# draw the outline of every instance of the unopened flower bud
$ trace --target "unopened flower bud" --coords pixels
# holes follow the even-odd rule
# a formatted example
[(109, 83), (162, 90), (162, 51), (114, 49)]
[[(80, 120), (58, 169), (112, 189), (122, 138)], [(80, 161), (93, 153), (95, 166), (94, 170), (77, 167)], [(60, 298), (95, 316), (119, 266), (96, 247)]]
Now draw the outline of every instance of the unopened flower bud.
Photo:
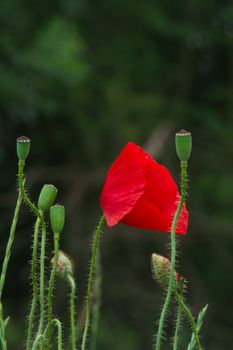
[(43, 211), (47, 211), (53, 204), (57, 195), (57, 188), (54, 186), (50, 184), (45, 184), (41, 190), (38, 201), (38, 209)]
[(176, 151), (179, 158), (181, 162), (187, 162), (191, 154), (192, 146), (192, 137), (191, 132), (186, 131), (186, 130), (183, 129), (178, 132), (177, 132), (175, 137)]
[[(167, 258), (163, 256), (154, 253), (153, 255), (152, 253), (152, 271), (154, 279), (159, 283), (164, 290), (167, 290), (169, 284), (170, 268), (170, 260)], [(179, 287), (180, 277), (176, 270), (174, 270), (174, 279), (175, 283), (174, 288), (176, 289)]]
[(63, 229), (65, 220), (65, 210), (64, 206), (59, 205), (55, 205), (50, 208), (50, 217), (51, 227), (54, 234), (60, 234)]
[(20, 136), (22, 137), (18, 137), (16, 141), (17, 155), (20, 161), (25, 161), (28, 156), (30, 149), (30, 144), (31, 140), (28, 137), (24, 136)]
[[(58, 255), (58, 259), (56, 272), (57, 276), (63, 279), (66, 279), (68, 275), (73, 275), (73, 265), (71, 260), (63, 251), (59, 250)], [(54, 258), (51, 261), (52, 265), (53, 264)]]

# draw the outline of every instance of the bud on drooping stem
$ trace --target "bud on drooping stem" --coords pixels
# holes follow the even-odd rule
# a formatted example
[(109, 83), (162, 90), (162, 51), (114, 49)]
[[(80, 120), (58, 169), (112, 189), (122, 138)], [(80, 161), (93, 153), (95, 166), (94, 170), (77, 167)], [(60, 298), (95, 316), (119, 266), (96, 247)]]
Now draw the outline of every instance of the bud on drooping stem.
[(50, 184), (45, 184), (41, 190), (38, 201), (38, 209), (43, 211), (44, 212), (48, 210), (53, 204), (56, 198), (58, 190), (57, 189), (54, 185)]
[(16, 141), (17, 155), (19, 160), (21, 161), (25, 161), (29, 154), (30, 148), (30, 144), (31, 140), (28, 137), (24, 136), (20, 136), (22, 137), (18, 137)]
[[(152, 271), (154, 279), (157, 281), (164, 290), (167, 290), (169, 283), (170, 264), (170, 260), (167, 258), (163, 256), (154, 253), (153, 255), (152, 253)], [(179, 287), (181, 278), (177, 272), (178, 271), (174, 270), (174, 288), (176, 291)]]
[(70, 298), (70, 316), (71, 334), (71, 338), (72, 350), (76, 350), (77, 349), (76, 344), (76, 332), (75, 311), (75, 297), (76, 287), (75, 280), (73, 274), (74, 273), (73, 269), (73, 265), (71, 259), (65, 254), (60, 250), (59, 249), (56, 261), (56, 256), (52, 259), (52, 263), (54, 267), (56, 264), (56, 275), (61, 278), (65, 280), (67, 282), (71, 289)]
[(186, 131), (186, 130), (183, 129), (176, 133), (175, 141), (176, 147), (176, 151), (179, 158), (181, 162), (187, 162), (191, 154), (192, 146), (192, 137), (191, 132)]
[(63, 229), (65, 220), (65, 210), (64, 206), (60, 205), (55, 205), (50, 208), (50, 217), (51, 227), (54, 234), (60, 234)]
[[(58, 255), (58, 259), (56, 273), (58, 277), (63, 279), (67, 279), (68, 276), (72, 276), (74, 271), (72, 270), (74, 270), (72, 261), (63, 251), (59, 250)], [(54, 257), (51, 262), (52, 264), (54, 260), (53, 261)]]

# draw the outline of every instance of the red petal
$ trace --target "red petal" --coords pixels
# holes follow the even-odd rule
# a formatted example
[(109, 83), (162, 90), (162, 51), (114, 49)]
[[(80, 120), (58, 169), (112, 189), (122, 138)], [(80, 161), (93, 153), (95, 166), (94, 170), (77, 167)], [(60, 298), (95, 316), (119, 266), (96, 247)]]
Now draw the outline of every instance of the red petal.
[(137, 160), (137, 151), (136, 154), (134, 144), (128, 143), (113, 164), (108, 172), (101, 196), (101, 204), (108, 226), (112, 226), (118, 223), (126, 214), (130, 212), (143, 193), (146, 182), (140, 164)]
[[(150, 202), (145, 199), (144, 194), (138, 201), (135, 206), (127, 215), (122, 218), (121, 222), (127, 225), (139, 228), (164, 232), (171, 232), (172, 220), (173, 220), (174, 212), (170, 213), (162, 212), (154, 205)], [(184, 205), (182, 211), (177, 224), (176, 231), (177, 234), (185, 234), (187, 229), (188, 219), (188, 213)]]
[[(140, 163), (143, 169), (143, 172), (146, 179), (146, 184), (143, 196), (140, 198), (135, 207), (124, 222), (128, 221), (132, 213), (130, 224), (132, 226), (157, 230), (166, 232), (170, 232), (173, 218), (175, 214), (180, 198), (177, 186), (169, 171), (163, 166), (158, 163), (148, 154), (139, 147), (135, 145), (136, 149), (140, 149), (137, 159)], [(182, 209), (177, 225), (176, 232), (177, 233), (185, 234), (187, 229), (188, 221), (188, 213), (184, 205)]]
[[(149, 155), (134, 143), (128, 143), (119, 156), (113, 164), (108, 173), (101, 197), (101, 203), (108, 225), (112, 226), (116, 224), (120, 221), (128, 225), (140, 228), (157, 230), (166, 232), (170, 232), (173, 218), (179, 202), (180, 196), (177, 186), (170, 173), (165, 167), (159, 164)], [(186, 234), (188, 219), (188, 213), (184, 205), (178, 221), (176, 233)]]
[(170, 231), (170, 226), (171, 228), (170, 222), (168, 226), (166, 218), (159, 210), (154, 204), (146, 200), (146, 199), (143, 195), (138, 201), (133, 209), (126, 215), (124, 217), (121, 222), (127, 225), (132, 226), (139, 228), (152, 230), (156, 230), (166, 232)]

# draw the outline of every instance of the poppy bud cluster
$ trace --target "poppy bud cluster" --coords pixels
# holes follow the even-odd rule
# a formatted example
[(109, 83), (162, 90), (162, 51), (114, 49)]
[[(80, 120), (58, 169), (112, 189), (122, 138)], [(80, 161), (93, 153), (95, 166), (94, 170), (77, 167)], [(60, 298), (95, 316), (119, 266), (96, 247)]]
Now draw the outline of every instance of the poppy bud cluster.
[[(95, 345), (100, 308), (101, 284), (101, 273), (99, 244), (104, 224), (112, 227), (120, 223), (136, 228), (171, 233), (171, 260), (159, 254), (152, 254), (151, 261), (153, 277), (167, 294), (160, 316), (155, 348), (160, 350), (164, 331), (166, 316), (173, 298), (178, 302), (178, 309), (173, 349), (177, 349), (178, 337), (181, 327), (182, 315), (185, 311), (193, 327), (193, 334), (188, 349), (196, 346), (201, 349), (198, 336), (205, 311), (202, 311), (202, 316), (198, 318), (196, 325), (189, 308), (185, 303), (184, 293), (186, 287), (184, 278), (176, 272), (176, 234), (186, 235), (187, 231), (189, 214), (186, 205), (187, 179), (187, 168), (192, 149), (192, 134), (183, 129), (175, 134), (176, 153), (180, 161), (181, 179), (181, 191), (167, 168), (160, 164), (134, 142), (128, 142), (111, 165), (107, 173), (100, 198), (100, 202), (103, 213), (94, 235), (88, 281), (85, 322), (81, 348), (86, 350), (91, 318), (94, 322), (92, 335)], [(18, 173), (19, 193), (2, 271), (0, 275), (0, 334), (5, 335), (7, 320), (3, 320), (3, 312), (1, 302), (2, 291), (19, 213), (21, 202), (26, 204), (37, 217), (33, 237), (32, 266), (31, 274), (33, 289), (33, 294), (28, 325), (28, 332), (26, 350), (43, 346), (50, 348), (54, 345), (53, 332), (52, 328), (56, 321), (58, 333), (58, 348), (62, 349), (62, 326), (58, 319), (53, 318), (53, 297), (56, 284), (56, 277), (63, 279), (68, 285), (70, 289), (70, 321), (72, 349), (77, 349), (76, 338), (77, 328), (75, 311), (76, 285), (72, 260), (60, 248), (60, 236), (65, 224), (65, 207), (55, 203), (58, 191), (53, 184), (45, 184), (42, 188), (36, 205), (31, 201), (25, 189), (25, 178), (24, 173), (25, 161), (29, 155), (31, 141), (27, 136), (22, 136), (17, 139)], [(47, 289), (45, 281), (46, 243), (47, 234), (45, 216), (49, 210), (51, 229), (53, 233), (54, 245), (52, 264), (49, 281)], [(34, 330), (38, 319), (38, 330), (33, 344)], [(38, 298), (40, 302), (40, 316), (36, 315)], [(37, 261), (41, 269), (38, 275)], [(0, 344), (5, 344), (0, 335)], [(40, 277), (38, 282), (37, 275)]]

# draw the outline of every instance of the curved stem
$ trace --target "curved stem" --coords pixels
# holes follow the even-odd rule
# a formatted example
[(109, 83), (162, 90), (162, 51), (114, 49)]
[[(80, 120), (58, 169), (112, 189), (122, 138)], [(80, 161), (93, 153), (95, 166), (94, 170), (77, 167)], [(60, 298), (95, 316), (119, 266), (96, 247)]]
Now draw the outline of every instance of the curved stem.
[(11, 254), (11, 250), (13, 243), (15, 235), (16, 228), (18, 220), (20, 208), (22, 200), (22, 197), (20, 191), (18, 195), (18, 196), (14, 213), (9, 236), (8, 243), (7, 243), (5, 255), (3, 263), (2, 268), (0, 279), (0, 302), (1, 302), (3, 290), (5, 282), (6, 275), (9, 261), (10, 259)]
[(48, 295), (48, 338), (47, 340), (49, 344), (51, 336), (52, 310), (52, 302), (53, 292), (56, 274), (57, 265), (58, 261), (59, 241), (59, 234), (54, 234), (54, 256), (52, 269), (49, 282)]
[(92, 254), (91, 258), (90, 269), (88, 279), (87, 301), (86, 304), (86, 314), (84, 330), (81, 350), (85, 350), (86, 348), (87, 336), (90, 323), (91, 312), (92, 294), (93, 277), (95, 266), (96, 256), (99, 243), (99, 238), (102, 231), (103, 226), (105, 222), (105, 220), (104, 216), (102, 216), (98, 225), (94, 236), (94, 240), (92, 248)]
[(18, 164), (18, 180), (19, 188), (22, 198), (28, 207), (33, 211), (35, 215), (39, 217), (41, 222), (42, 227), (45, 226), (45, 222), (44, 219), (39, 210), (31, 201), (26, 193), (24, 186), (24, 176), (23, 172), (25, 164), (25, 161), (21, 160), (20, 160)]
[[(57, 319), (53, 319), (51, 322), (51, 328), (54, 324), (55, 325), (57, 326), (58, 334), (58, 350), (62, 350), (62, 329), (61, 322)], [(44, 338), (45, 340), (48, 336), (49, 325), (47, 325), (47, 326), (44, 333)]]
[(36, 338), (33, 345), (32, 350), (34, 350), (38, 349), (39, 346), (42, 342), (42, 347), (44, 343), (44, 338), (43, 334), (39, 334)]
[[(177, 314), (176, 325), (174, 339), (173, 346), (173, 350), (177, 350), (178, 348), (179, 333), (181, 325), (182, 314), (183, 308), (181, 303), (178, 303), (178, 310)], [(183, 299), (183, 292), (184, 286), (182, 282), (180, 293), (179, 294), (182, 301)]]
[(26, 350), (30, 350), (31, 343), (32, 337), (32, 333), (34, 320), (36, 307), (38, 296), (38, 291), (36, 271), (37, 257), (38, 243), (38, 239), (40, 224), (40, 218), (38, 217), (36, 221), (35, 226), (33, 238), (33, 246), (32, 261), (31, 274), (33, 289), (33, 294), (31, 307), (29, 316), (28, 327), (27, 341), (26, 346)]
[(198, 348), (198, 350), (202, 350), (198, 334), (196, 328), (195, 322), (193, 317), (192, 314), (189, 309), (180, 296), (176, 291), (175, 294), (177, 300), (181, 306), (184, 310), (191, 324), (193, 333), (195, 338), (196, 343)]
[(70, 302), (70, 313), (71, 331), (71, 338), (72, 350), (76, 350), (76, 335), (75, 316), (75, 295), (76, 287), (75, 282), (72, 276), (68, 274), (67, 278), (69, 283), (71, 287)]
[(56, 324), (58, 331), (58, 350), (62, 350), (62, 329), (61, 324), (59, 320), (55, 319), (54, 322)]
[(174, 287), (174, 272), (176, 260), (176, 236), (175, 238), (177, 224), (183, 205), (185, 201), (186, 191), (186, 180), (187, 166), (187, 162), (181, 162), (181, 181), (182, 179), (181, 188), (181, 197), (172, 223), (171, 234), (171, 260), (169, 276), (169, 284), (166, 297), (160, 317), (155, 349), (160, 350), (163, 333), (164, 324), (166, 315), (170, 304)]

